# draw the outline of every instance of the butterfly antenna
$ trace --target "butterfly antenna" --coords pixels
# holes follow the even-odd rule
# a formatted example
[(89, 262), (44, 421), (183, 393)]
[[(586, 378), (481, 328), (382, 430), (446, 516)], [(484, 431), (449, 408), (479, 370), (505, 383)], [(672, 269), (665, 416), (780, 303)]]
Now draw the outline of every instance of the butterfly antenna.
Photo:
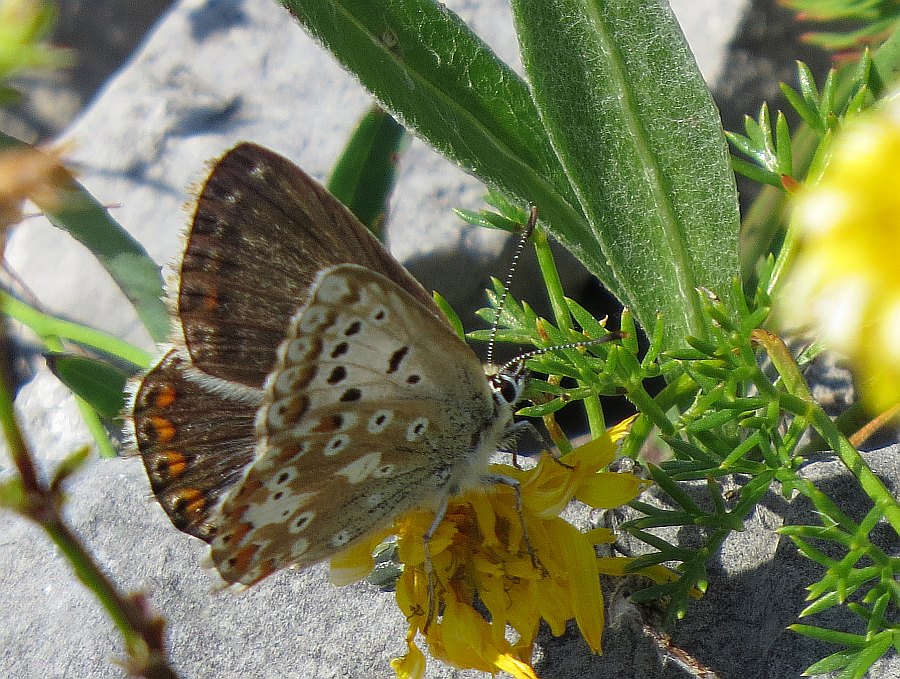
[(521, 366), (529, 358), (557, 350), (572, 349), (594, 346), (625, 337), (625, 333), (618, 331), (612, 331), (602, 337), (581, 341), (550, 346), (550, 347), (536, 349), (525, 352), (515, 357), (501, 366), (500, 367), (500, 372), (506, 372), (511, 370), (515, 366)]
[(493, 352), (500, 319), (505, 303), (509, 295), (509, 291), (515, 271), (525, 246), (536, 226), (538, 214), (537, 206), (532, 206), (529, 217), (512, 258), (509, 270), (503, 287), (503, 291), (496, 307), (496, 312), (492, 324), (486, 352), (486, 361), (488, 365), (492, 365)]

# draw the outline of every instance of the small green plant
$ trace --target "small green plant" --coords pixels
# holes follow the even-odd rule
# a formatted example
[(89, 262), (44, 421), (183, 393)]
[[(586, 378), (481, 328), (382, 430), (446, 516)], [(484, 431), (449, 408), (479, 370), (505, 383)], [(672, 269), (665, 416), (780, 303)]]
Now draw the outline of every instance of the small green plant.
[[(521, 416), (540, 417), (561, 453), (574, 450), (553, 414), (577, 401), (584, 407), (594, 439), (608, 436), (600, 395), (624, 395), (638, 412), (619, 454), (636, 459), (651, 435), (668, 447), (669, 458), (645, 470), (675, 508), (665, 511), (638, 498), (630, 504), (641, 515), (622, 527), (648, 545), (644, 554), (628, 563), (631, 571), (666, 566), (675, 574), (632, 596), (633, 601), (665, 599), (667, 625), (690, 613), (690, 600), (707, 587), (706, 564), (770, 490), (806, 496), (818, 511), (819, 525), (782, 527), (803, 554), (823, 567), (822, 579), (809, 585), (809, 603), (801, 618), (842, 605), (861, 619), (864, 635), (797, 623), (793, 631), (835, 644), (840, 650), (808, 668), (810, 674), (838, 671), (841, 678), (858, 677), (900, 641), (900, 559), (870, 538), (876, 523), (887, 524), (895, 541), (900, 534), (900, 505), (860, 455), (847, 432), (813, 398), (795, 358), (775, 331), (772, 315), (802, 242), (797, 229), (785, 222), (783, 207), (822, 177), (842, 128), (886, 97), (900, 63), (893, 3), (790, 3), (797, 11), (828, 7), (826, 18), (844, 18), (852, 8), (862, 27), (851, 34), (823, 34), (817, 41), (832, 48), (856, 47), (864, 37), (872, 47), (856, 63), (831, 71), (820, 89), (806, 65), (798, 65), (798, 90), (784, 85), (783, 92), (804, 123), (793, 132), (780, 111), (773, 117), (765, 104), (742, 133), (724, 133), (716, 109), (671, 12), (658, 0), (511, 2), (527, 78), (521, 78), (452, 13), (430, 1), (283, 0), (283, 4), (407, 128), (486, 183), (493, 211), (459, 213), (470, 223), (508, 229), (524, 222), (524, 205), (537, 205), (541, 222), (533, 240), (554, 312), (552, 321), (538, 318), (525, 301), (506, 299), (496, 339), (546, 348), (604, 334), (603, 324), (563, 294), (547, 244), (548, 235), (563, 243), (625, 306), (622, 341), (597, 352), (567, 349), (530, 358), (528, 368), (547, 378), (532, 381)], [(164, 339), (167, 324), (156, 267), (95, 204), (84, 198), (71, 209), (50, 211), (62, 227), (96, 237), (88, 244), (115, 274), (156, 339)], [(856, 522), (801, 473), (809, 452), (801, 443), (811, 430), (852, 472), (872, 505), (865, 517)], [(6, 294), (4, 312), (34, 327), (54, 351), (60, 338), (146, 368), (149, 357), (113, 339), (44, 316)], [(334, 185), (346, 201), (354, 202), (371, 166), (382, 167), (401, 141), (390, 124), (361, 144), (357, 137)], [(100, 371), (87, 361), (56, 357), (59, 375), (104, 412), (125, 381), (121, 372)], [(741, 225), (733, 171), (767, 186)], [(702, 545), (689, 547), (662, 540), (655, 527), (702, 526)], [(389, 182), (367, 198), (367, 224), (378, 224)], [(111, 242), (96, 234), (111, 234), (131, 255), (125, 268), (100, 244)], [(701, 506), (682, 488), (683, 481), (706, 481), (710, 501)], [(527, 649), (517, 649), (519, 664), (492, 665), (528, 677)], [(399, 676), (418, 676), (420, 662), (412, 652), (398, 667)], [(648, 379), (661, 377), (665, 385), (656, 395), (647, 390)], [(725, 480), (741, 478), (735, 498), (726, 495)], [(775, 379), (759, 366), (765, 357), (775, 366)], [(642, 330), (650, 341), (644, 350), (637, 340)], [(815, 344), (798, 363), (822, 349)], [(503, 289), (490, 293), (495, 308)]]

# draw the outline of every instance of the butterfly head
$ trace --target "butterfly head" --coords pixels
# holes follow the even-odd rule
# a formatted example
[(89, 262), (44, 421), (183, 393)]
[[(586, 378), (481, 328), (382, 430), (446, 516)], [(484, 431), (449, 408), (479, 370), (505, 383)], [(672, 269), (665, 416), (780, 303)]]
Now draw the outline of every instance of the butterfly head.
[(496, 401), (511, 406), (517, 403), (521, 398), (528, 373), (524, 361), (516, 360), (501, 366), (490, 364), (485, 365), (485, 372)]

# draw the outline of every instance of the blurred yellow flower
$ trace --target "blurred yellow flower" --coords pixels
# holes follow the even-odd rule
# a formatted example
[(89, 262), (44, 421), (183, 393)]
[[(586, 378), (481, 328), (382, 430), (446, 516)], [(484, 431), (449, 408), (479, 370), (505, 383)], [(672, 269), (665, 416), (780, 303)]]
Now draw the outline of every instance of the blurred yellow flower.
[(836, 137), (820, 179), (798, 193), (793, 220), (801, 244), (776, 306), (785, 326), (810, 328), (828, 346), (848, 359), (858, 377), (862, 399), (873, 409), (884, 410), (900, 401), (900, 96), (896, 96), (851, 122)]
[[(597, 508), (608, 508), (632, 500), (650, 484), (630, 474), (602, 471), (615, 458), (616, 442), (626, 434), (630, 420), (610, 429), (605, 435), (556, 460), (545, 454), (533, 469), (523, 470), (507, 465), (493, 465), (493, 473), (516, 479), (521, 486), (522, 512), (516, 510), (514, 488), (504, 485), (489, 486), (453, 499), (441, 524), (427, 545), (433, 569), (433, 593), (429, 593), (429, 577), (426, 573), (424, 535), (433, 521), (433, 512), (417, 511), (402, 517), (392, 528), (332, 560), (331, 580), (343, 584), (364, 577), (372, 566), (371, 550), (388, 534), (396, 533), (399, 559), (405, 567), (396, 585), (396, 601), (409, 622), (406, 654), (391, 663), (399, 679), (417, 679), (424, 676), (425, 657), (416, 645), (417, 633), (422, 636), (432, 656), (454, 666), (494, 673), (503, 671), (519, 679), (538, 678), (530, 664), (532, 649), (542, 618), (555, 636), (564, 633), (566, 621), (574, 619), (592, 651), (600, 653), (604, 618), (599, 574), (622, 575), (631, 558), (597, 558), (594, 545), (615, 541), (611, 532), (602, 528), (583, 533), (557, 515), (575, 498)], [(658, 582), (670, 578), (668, 571), (656, 568), (644, 572)], [(515, 631), (515, 641), (509, 641), (507, 630)]]

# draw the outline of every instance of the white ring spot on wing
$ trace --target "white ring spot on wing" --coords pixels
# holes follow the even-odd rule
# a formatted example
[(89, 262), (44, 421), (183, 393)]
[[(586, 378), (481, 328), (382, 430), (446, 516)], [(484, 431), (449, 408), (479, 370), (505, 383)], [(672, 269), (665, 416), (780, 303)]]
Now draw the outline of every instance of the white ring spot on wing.
[(335, 456), (344, 450), (350, 443), (350, 437), (344, 434), (337, 434), (329, 440), (322, 453), (326, 456)]
[(274, 390), (277, 395), (281, 396), (285, 396), (290, 394), (296, 390), (296, 384), (301, 372), (301, 367), (295, 365), (281, 370), (277, 375), (274, 384)]
[(316, 516), (316, 512), (311, 510), (307, 510), (295, 516), (290, 522), (288, 526), (288, 531), (292, 534), (296, 534), (301, 532), (308, 528)]
[[(293, 481), (298, 476), (298, 468), (292, 465), (286, 465), (281, 468), (275, 473), (269, 475), (265, 478), (264, 485), (273, 492), (282, 489)], [(316, 495), (316, 493), (304, 493), (305, 499), (310, 499)]]
[(394, 475), (394, 472), (398, 470), (394, 465), (390, 464), (382, 464), (379, 468), (372, 472), (372, 476), (373, 476), (377, 479), (385, 479), (389, 477)]
[(313, 345), (308, 336), (301, 336), (290, 341), (287, 345), (285, 355), (288, 363), (299, 363), (305, 360), (312, 351)]
[(380, 466), (372, 472), (372, 475), (377, 478), (385, 478), (390, 477), (394, 475), (396, 469), (395, 465), (390, 464), (386, 464)]
[(271, 492), (263, 503), (255, 504), (250, 504), (241, 519), (257, 527), (266, 525), (281, 524), (290, 516), (306, 505), (312, 494), (308, 493), (296, 494), (287, 489)]
[(353, 461), (337, 471), (336, 474), (344, 475), (349, 483), (354, 485), (363, 482), (370, 476), (376, 473), (381, 466), (381, 452), (372, 452)]
[(368, 421), (367, 426), (367, 431), (372, 434), (377, 434), (382, 432), (389, 426), (393, 419), (395, 413), (391, 410), (383, 409), (375, 412)]
[(314, 334), (323, 326), (329, 323), (327, 307), (319, 305), (311, 305), (305, 309), (300, 320), (299, 327), (301, 333)]
[(390, 317), (389, 310), (383, 305), (377, 305), (370, 313), (368, 319), (373, 325), (383, 325), (387, 323)]
[(426, 433), (429, 423), (428, 418), (420, 417), (412, 421), (407, 428), (406, 435), (406, 441), (413, 442), (419, 440)]
[(296, 559), (303, 555), (308, 550), (309, 546), (309, 542), (304, 538), (298, 538), (293, 541), (290, 552), (292, 558)]
[(350, 288), (346, 278), (347, 277), (331, 274), (326, 276), (317, 289), (316, 296), (326, 303), (337, 304), (350, 294)]
[(265, 412), (265, 424), (270, 431), (276, 431), (284, 429), (285, 421), (284, 415), (291, 402), (289, 398), (275, 400)]
[(331, 542), (333, 547), (338, 548), (343, 547), (348, 544), (351, 539), (351, 535), (349, 531), (345, 529), (340, 531), (331, 537)]

